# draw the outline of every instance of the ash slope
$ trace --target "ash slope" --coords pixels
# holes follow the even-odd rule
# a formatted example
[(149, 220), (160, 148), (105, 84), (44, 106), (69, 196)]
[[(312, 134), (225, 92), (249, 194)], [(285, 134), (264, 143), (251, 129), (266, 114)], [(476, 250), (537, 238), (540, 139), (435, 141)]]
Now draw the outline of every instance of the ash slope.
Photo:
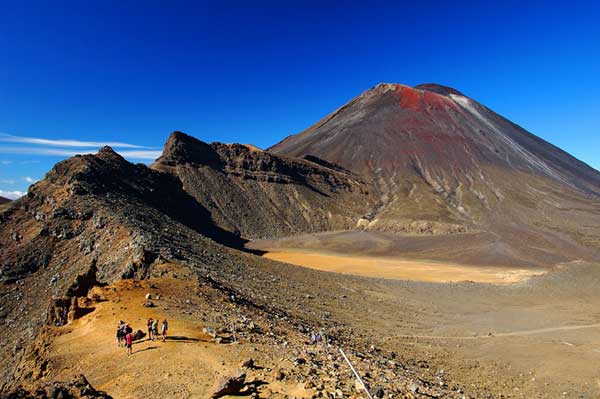
[(0, 196), (0, 205), (5, 204), (11, 202), (11, 200), (7, 198)]
[(359, 218), (367, 212), (370, 200), (369, 187), (359, 176), (334, 164), (312, 157), (301, 159), (275, 155), (249, 146), (236, 144), (206, 143), (180, 132), (174, 132), (167, 141), (162, 156), (152, 165), (153, 169), (169, 173), (181, 180), (184, 190), (209, 211), (212, 219), (222, 228), (245, 238), (262, 238), (283, 236), (306, 232), (315, 232), (353, 228)]
[(533, 135), (484, 106), (453, 89), (433, 84), (420, 85), (414, 88), (398, 84), (380, 84), (362, 94), (303, 132), (289, 137), (269, 149), (274, 153), (292, 156), (314, 155), (340, 165), (359, 174), (374, 186), (379, 198), (378, 206), (373, 209), (364, 225), (377, 230), (402, 231), (415, 222), (441, 223), (486, 231), (505, 237), (521, 231), (541, 238), (551, 234), (584, 246), (597, 248), (600, 244), (600, 173), (554, 146)]

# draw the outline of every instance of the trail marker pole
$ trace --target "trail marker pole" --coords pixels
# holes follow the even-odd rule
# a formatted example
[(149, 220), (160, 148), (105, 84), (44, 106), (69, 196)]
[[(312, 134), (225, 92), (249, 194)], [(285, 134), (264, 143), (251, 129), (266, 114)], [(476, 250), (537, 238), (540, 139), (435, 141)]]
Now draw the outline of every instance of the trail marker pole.
[(365, 391), (369, 399), (373, 399), (366, 386), (362, 380), (360, 376), (354, 368), (350, 361), (340, 346), (339, 350), (345, 360), (354, 374), (357, 380), (361, 385)]

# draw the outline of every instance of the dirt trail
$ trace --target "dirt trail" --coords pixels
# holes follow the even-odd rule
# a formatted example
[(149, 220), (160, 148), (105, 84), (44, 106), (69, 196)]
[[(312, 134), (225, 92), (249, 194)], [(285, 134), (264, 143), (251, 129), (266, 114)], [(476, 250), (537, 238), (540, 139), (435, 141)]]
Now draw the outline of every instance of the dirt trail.
[[(196, 287), (193, 282), (165, 278), (139, 282), (128, 280), (122, 281), (112, 286), (93, 290), (107, 300), (96, 304), (94, 311), (69, 325), (61, 328), (61, 333), (52, 344), (50, 359), (52, 367), (49, 379), (66, 380), (82, 372), (96, 388), (106, 391), (115, 398), (165, 397), (174, 398), (206, 398), (210, 396), (214, 381), (239, 369), (242, 362), (252, 357), (261, 368), (256, 370), (247, 370), (249, 382), (255, 381), (265, 385), (258, 393), (260, 398), (269, 397), (277, 398), (292, 394), (298, 398), (312, 397), (313, 392), (297, 385), (278, 381), (269, 385), (265, 380), (272, 380), (269, 371), (284, 366), (287, 359), (281, 359), (272, 353), (273, 349), (266, 346), (241, 340), (230, 344), (217, 344), (209, 335), (202, 333), (202, 327), (211, 325), (210, 320), (194, 320), (178, 309), (176, 303), (184, 303)], [(117, 346), (115, 335), (117, 321), (123, 320), (129, 323), (135, 331), (139, 329), (146, 332), (146, 321), (149, 317), (169, 320), (169, 336), (166, 342), (144, 339), (134, 342), (132, 356), (127, 356), (125, 349)], [(152, 293), (156, 307), (143, 307), (146, 293)], [(209, 313), (211, 309), (205, 304), (194, 304)], [(173, 317), (178, 312), (183, 317)], [(156, 300), (157, 292), (162, 296)]]
[(538, 270), (502, 267), (486, 267), (468, 266), (456, 264), (430, 261), (417, 261), (388, 257), (349, 256), (306, 251), (290, 250), (279, 250), (265, 253), (263, 256), (270, 259), (319, 270), (350, 274), (362, 276), (392, 279), (424, 281), (431, 282), (450, 282), (471, 281), (498, 284), (512, 284), (543, 273)]
[(600, 328), (600, 323), (593, 324), (572, 326), (565, 326), (551, 327), (538, 329), (524, 330), (500, 333), (491, 333), (482, 335), (476, 334), (469, 336), (447, 336), (425, 335), (401, 335), (397, 337), (404, 338), (439, 339), (440, 340), (466, 340), (485, 339), (497, 337), (525, 336), (543, 334), (561, 331), (569, 331), (594, 328)]

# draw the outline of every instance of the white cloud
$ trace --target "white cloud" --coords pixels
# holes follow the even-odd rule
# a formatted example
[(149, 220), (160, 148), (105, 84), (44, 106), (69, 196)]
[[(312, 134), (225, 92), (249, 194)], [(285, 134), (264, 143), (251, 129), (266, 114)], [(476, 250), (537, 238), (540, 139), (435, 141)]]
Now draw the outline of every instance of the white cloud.
[(156, 150), (147, 150), (145, 151), (117, 151), (120, 155), (126, 158), (133, 159), (154, 160), (161, 156), (163, 152)]
[(107, 145), (107, 146), (125, 148), (135, 148), (139, 149), (150, 148), (144, 146), (121, 142), (101, 142), (87, 141), (64, 139), (48, 139), (31, 137), (17, 136), (4, 133), (0, 133), (0, 141), (7, 142), (25, 144), (31, 144), (45, 146), (68, 147), (101, 147)]
[(0, 180), (0, 184), (7, 184), (12, 185), (16, 183), (16, 181), (11, 179), (7, 180)]
[(38, 181), (38, 180), (32, 178), (32, 177), (27, 176), (22, 179), (29, 183), (34, 183)]
[[(97, 151), (93, 149), (83, 149), (79, 150), (59, 148), (21, 147), (16, 147), (12, 146), (4, 147), (0, 146), (0, 153), (9, 154), (31, 155), (52, 156), (69, 157), (77, 155), (90, 154), (96, 153)], [(153, 160), (157, 158), (161, 155), (161, 151), (157, 150), (123, 150), (125, 151), (114, 150), (125, 158), (144, 160)]]
[(17, 199), (25, 195), (27, 193), (20, 191), (10, 191), (0, 190), (0, 196), (10, 199)]

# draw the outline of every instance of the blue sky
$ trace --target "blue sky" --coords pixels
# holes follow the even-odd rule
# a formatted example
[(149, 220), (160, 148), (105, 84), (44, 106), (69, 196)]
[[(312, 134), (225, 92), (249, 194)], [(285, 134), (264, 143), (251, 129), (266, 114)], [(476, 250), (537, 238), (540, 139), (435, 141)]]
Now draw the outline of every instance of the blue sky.
[(96, 151), (100, 144), (111, 143), (131, 161), (150, 162), (172, 130), (182, 130), (206, 141), (239, 142), (268, 147), (288, 135), (300, 131), (378, 82), (397, 82), (412, 85), (431, 81), (452, 86), (598, 169), (600, 165), (600, 95), (600, 7), (591, 1), (552, 2), (502, 1), (492, 7), (484, 1), (460, 2), (354, 2), (325, 1), (311, 2), (205, 2), (199, 1), (1, 2), (0, 27), (0, 195), (18, 195), (51, 168), (54, 163), (74, 153)]

